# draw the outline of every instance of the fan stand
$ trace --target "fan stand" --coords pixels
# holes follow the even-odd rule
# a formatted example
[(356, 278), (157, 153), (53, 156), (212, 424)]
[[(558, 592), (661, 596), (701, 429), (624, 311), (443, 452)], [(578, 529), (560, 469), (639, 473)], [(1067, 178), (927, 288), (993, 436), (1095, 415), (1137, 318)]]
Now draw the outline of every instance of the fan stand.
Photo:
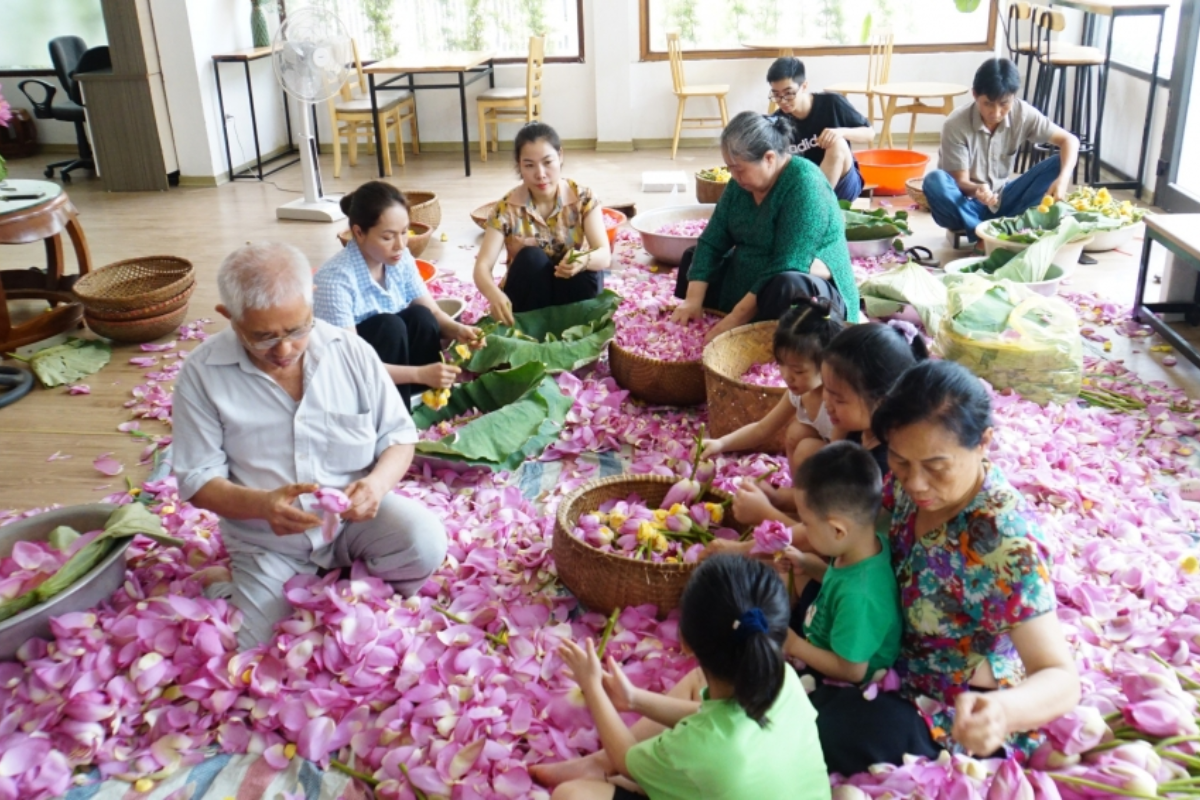
[(302, 109), (299, 116), (302, 121), (300, 148), (304, 197), (290, 202), (277, 208), (277, 218), (321, 222), (335, 222), (345, 219), (338, 200), (324, 196), (322, 190), (316, 141), (312, 133), (309, 103), (300, 102)]

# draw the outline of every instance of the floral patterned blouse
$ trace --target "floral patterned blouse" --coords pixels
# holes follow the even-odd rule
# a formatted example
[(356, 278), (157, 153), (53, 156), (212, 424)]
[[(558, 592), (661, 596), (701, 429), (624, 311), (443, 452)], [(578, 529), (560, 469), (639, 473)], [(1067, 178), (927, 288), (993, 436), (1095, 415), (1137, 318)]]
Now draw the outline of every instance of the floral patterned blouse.
[[(1023, 496), (1010, 484), (997, 467), (985, 462), (985, 478), (980, 492), (959, 515), (942, 526), (919, 537), (915, 534), (917, 508), (892, 475), (885, 477), (884, 508), (892, 514), (890, 539), (905, 620), (902, 648), (896, 667), (902, 682), (901, 691), (918, 706), (938, 743), (954, 750), (951, 734), (955, 698), (965, 690), (977, 667), (987, 660), (1000, 687), (1014, 686), (1023, 676), (1023, 665), (1007, 633), (1019, 624), (1057, 608), (1050, 572), (1050, 552), (1040, 527), (1029, 517)], [(1037, 744), (1037, 734), (1016, 734), (1007, 744), (1027, 753)]]
[(505, 237), (504, 243), (509, 264), (519, 251), (528, 246), (539, 246), (555, 264), (568, 252), (585, 244), (584, 219), (598, 204), (590, 189), (579, 187), (574, 181), (562, 179), (554, 209), (545, 220), (537, 211), (532, 195), (523, 184), (512, 190), (492, 208), (485, 228), (499, 230)]

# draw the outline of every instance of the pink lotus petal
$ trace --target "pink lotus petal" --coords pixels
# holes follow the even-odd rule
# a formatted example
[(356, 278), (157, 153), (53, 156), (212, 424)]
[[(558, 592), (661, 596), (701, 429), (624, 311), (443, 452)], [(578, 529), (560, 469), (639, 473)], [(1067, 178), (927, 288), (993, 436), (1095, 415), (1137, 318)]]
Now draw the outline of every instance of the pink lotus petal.
[(69, 454), (64, 454), (60, 451), (56, 451), (56, 452), (50, 455), (45, 461), (50, 462), (61, 460), (65, 460), (73, 457)]
[(120, 474), (124, 469), (123, 465), (112, 457), (110, 452), (94, 458), (93, 464), (94, 468), (101, 473), (111, 477)]
[(129, 363), (135, 366), (144, 368), (153, 366), (158, 363), (158, 357), (154, 356), (147, 356), (143, 357), (136, 357), (129, 359)]
[(91, 389), (89, 385), (85, 384), (77, 384), (79, 383), (68, 386), (67, 391), (68, 395), (87, 395), (91, 393)]
[(140, 423), (136, 421), (129, 421), (119, 424), (117, 427), (118, 431), (123, 432), (128, 432), (135, 431), (140, 429)]

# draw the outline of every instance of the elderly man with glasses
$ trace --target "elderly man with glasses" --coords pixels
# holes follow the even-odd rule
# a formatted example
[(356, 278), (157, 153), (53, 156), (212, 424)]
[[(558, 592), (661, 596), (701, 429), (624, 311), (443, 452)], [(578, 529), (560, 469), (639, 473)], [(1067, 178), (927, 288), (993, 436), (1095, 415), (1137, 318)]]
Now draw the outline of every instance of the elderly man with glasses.
[[(283, 585), (295, 575), (348, 566), (361, 559), (367, 571), (405, 595), (416, 593), (443, 561), (447, 546), (445, 528), (435, 514), (418, 503), (391, 493), (411, 464), (418, 432), (373, 348), (353, 333), (313, 319), (311, 266), (301, 252), (285, 244), (244, 246), (227, 257), (218, 271), (219, 311), (232, 324), (190, 353), (175, 388), (173, 458), (182, 498), (220, 515), (223, 540), (232, 560), (231, 602), (244, 613), (238, 642), (243, 648), (269, 639), (275, 624), (291, 614)], [(322, 526), (313, 492), (322, 487), (344, 489), (351, 505), (334, 527)]]
[(842, 95), (829, 93), (814, 93), (809, 90), (803, 63), (795, 57), (781, 57), (771, 64), (766, 78), (771, 88), (768, 98), (779, 106), (776, 115), (788, 123), (790, 140), (788, 153), (806, 158), (820, 168), (839, 200), (854, 201), (863, 192), (864, 182), (851, 148), (851, 144), (870, 145), (874, 139), (874, 131), (869, 122)]

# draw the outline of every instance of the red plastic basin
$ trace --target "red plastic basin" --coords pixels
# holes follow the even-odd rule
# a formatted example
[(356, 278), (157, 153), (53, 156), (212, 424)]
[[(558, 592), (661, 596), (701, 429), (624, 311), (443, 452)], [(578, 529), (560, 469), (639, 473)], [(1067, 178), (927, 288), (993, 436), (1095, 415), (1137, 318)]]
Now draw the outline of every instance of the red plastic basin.
[(920, 178), (924, 176), (930, 157), (919, 152), (907, 150), (882, 149), (854, 152), (865, 184), (876, 184), (875, 194), (884, 195), (901, 195), (906, 193), (906, 181), (912, 178)]

